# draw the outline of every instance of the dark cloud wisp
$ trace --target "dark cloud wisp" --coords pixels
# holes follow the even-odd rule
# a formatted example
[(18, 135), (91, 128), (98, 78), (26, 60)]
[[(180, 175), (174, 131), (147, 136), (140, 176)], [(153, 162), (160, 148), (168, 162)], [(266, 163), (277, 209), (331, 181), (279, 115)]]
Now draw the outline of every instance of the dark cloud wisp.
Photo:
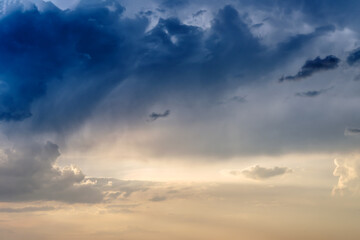
[(311, 76), (315, 73), (323, 71), (330, 70), (337, 68), (340, 61), (340, 59), (332, 55), (330, 55), (326, 57), (322, 59), (322, 58), (318, 57), (313, 60), (309, 60), (305, 62), (301, 69), (296, 75), (291, 75), (282, 77), (278, 80), (281, 82), (288, 81), (296, 81), (301, 80), (305, 78), (307, 78)]
[(151, 121), (154, 121), (160, 118), (165, 118), (169, 116), (170, 114), (170, 110), (166, 110), (166, 111), (162, 113), (158, 113), (154, 112), (149, 115), (149, 119), (147, 120)]

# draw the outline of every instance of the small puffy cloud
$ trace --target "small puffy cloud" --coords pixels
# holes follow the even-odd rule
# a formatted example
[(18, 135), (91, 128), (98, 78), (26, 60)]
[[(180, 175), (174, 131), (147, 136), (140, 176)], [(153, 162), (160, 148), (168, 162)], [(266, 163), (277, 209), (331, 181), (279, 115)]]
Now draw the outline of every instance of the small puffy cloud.
[(297, 81), (312, 76), (314, 73), (322, 71), (331, 70), (337, 68), (340, 61), (340, 59), (332, 55), (330, 55), (326, 57), (322, 59), (322, 58), (318, 57), (313, 60), (309, 60), (305, 62), (300, 71), (295, 75), (291, 75), (283, 77), (282, 76), (279, 80), (280, 82), (287, 81)]
[(291, 173), (293, 171), (292, 170), (286, 167), (279, 167), (267, 168), (257, 165), (241, 171), (234, 170), (229, 172), (230, 174), (235, 176), (239, 175), (243, 175), (248, 178), (258, 180), (262, 180), (274, 177), (283, 175), (287, 173)]
[(158, 113), (154, 112), (149, 115), (149, 121), (154, 121), (158, 119), (159, 118), (165, 118), (169, 116), (170, 114), (170, 110), (166, 110), (166, 111), (162, 113)]
[(356, 159), (335, 159), (334, 162), (335, 166), (336, 166), (333, 173), (334, 176), (338, 177), (338, 181), (337, 185), (333, 187), (332, 194), (337, 195), (356, 194), (360, 193), (360, 161)]

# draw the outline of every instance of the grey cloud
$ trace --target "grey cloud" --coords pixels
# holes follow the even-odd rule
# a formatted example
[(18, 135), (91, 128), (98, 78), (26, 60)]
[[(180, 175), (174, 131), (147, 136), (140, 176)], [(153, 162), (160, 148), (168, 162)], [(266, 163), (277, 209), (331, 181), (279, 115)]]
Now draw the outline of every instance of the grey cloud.
[[(145, 191), (155, 183), (138, 181), (124, 181), (112, 178), (91, 178), (87, 177), (77, 168), (73, 166), (61, 167), (57, 166), (56, 161), (60, 154), (59, 150), (57, 145), (50, 142), (46, 142), (45, 146), (38, 144), (30, 144), (5, 151), (5, 154), (0, 165), (0, 201), (35, 201), (39, 200), (50, 201), (57, 201), (69, 203), (96, 203), (118, 199), (124, 199), (129, 197), (133, 192), (140, 191)], [(26, 208), (22, 211), (33, 210), (30, 208)]]
[[(286, 167), (276, 167), (270, 168), (260, 167), (259, 164), (248, 169), (241, 171), (241, 174), (248, 178), (259, 180), (261, 180), (271, 178), (277, 176), (283, 175), (287, 173), (291, 173), (293, 171), (292, 170)], [(240, 172), (233, 171), (229, 174), (236, 175), (240, 174)]]
[(78, 169), (72, 166), (64, 167), (63, 168), (56, 166), (56, 159), (61, 155), (57, 145), (47, 141), (45, 146), (35, 143), (6, 150), (3, 162), (0, 166), (0, 201), (23, 201), (46, 200), (51, 200), (67, 202), (78, 202), (93, 203), (102, 201), (103, 197), (102, 192), (91, 185), (85, 182), (85, 175)]
[(296, 75), (291, 75), (282, 77), (278, 80), (281, 82), (286, 81), (297, 81), (311, 76), (315, 73), (323, 71), (330, 70), (337, 68), (340, 61), (340, 59), (332, 55), (330, 55), (326, 57), (322, 59), (322, 58), (318, 57), (313, 60), (309, 60), (303, 65), (301, 69)]

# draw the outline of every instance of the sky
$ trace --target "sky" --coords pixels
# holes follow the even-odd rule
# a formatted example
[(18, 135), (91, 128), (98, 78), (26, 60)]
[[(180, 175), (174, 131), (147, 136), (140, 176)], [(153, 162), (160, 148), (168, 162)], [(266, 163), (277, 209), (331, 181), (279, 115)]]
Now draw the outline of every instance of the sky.
[(310, 0), (84, 0), (0, 0), (0, 239), (98, 240), (227, 239), (259, 240), (306, 239), (313, 240), (360, 239), (360, 197), (360, 50), (360, 1)]

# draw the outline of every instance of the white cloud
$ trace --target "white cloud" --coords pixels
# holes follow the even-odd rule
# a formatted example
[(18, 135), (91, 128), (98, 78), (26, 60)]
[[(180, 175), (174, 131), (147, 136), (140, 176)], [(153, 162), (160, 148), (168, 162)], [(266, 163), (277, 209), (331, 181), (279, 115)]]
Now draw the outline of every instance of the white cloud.
[(333, 187), (332, 193), (333, 195), (337, 195), (356, 194), (360, 193), (360, 179), (359, 175), (360, 171), (360, 163), (358, 160), (354, 159), (336, 159), (335, 158), (334, 163), (336, 165), (335, 169), (333, 173), (334, 176), (338, 177), (338, 181), (337, 185)]

